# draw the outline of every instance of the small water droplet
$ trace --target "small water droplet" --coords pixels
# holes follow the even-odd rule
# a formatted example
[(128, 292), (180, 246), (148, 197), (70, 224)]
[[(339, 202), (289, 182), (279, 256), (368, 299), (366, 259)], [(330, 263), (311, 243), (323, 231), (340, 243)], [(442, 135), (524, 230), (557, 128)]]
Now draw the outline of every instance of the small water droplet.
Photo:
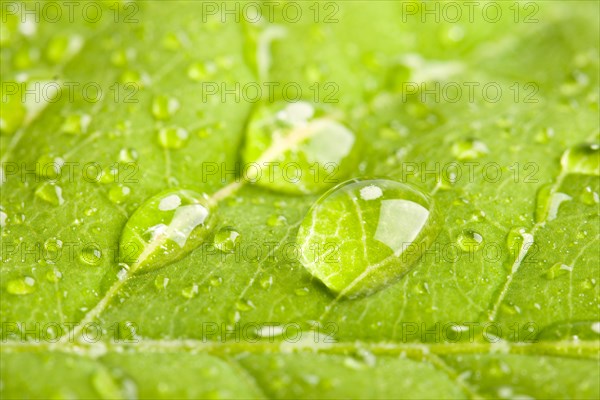
[(62, 131), (69, 134), (77, 135), (86, 133), (88, 129), (89, 125), (91, 121), (91, 116), (84, 114), (74, 114), (66, 117), (63, 123), (62, 127)]
[(452, 153), (457, 159), (461, 161), (472, 160), (477, 159), (489, 153), (489, 150), (485, 144), (485, 143), (475, 139), (470, 138), (468, 139), (460, 140), (455, 142), (452, 146)]
[(600, 176), (600, 146), (597, 144), (584, 143), (567, 149), (563, 154), (561, 158), (561, 165), (564, 172), (571, 174), (579, 174), (596, 176)]
[(434, 209), (433, 201), (427, 194), (410, 185), (386, 179), (354, 179), (337, 186), (326, 193), (311, 207), (301, 225), (297, 237), (297, 242), (300, 249), (300, 260), (307, 269), (333, 291), (349, 297), (372, 293), (394, 282), (408, 272), (439, 233), (440, 227), (438, 214)]
[(237, 244), (240, 239), (240, 233), (232, 227), (223, 227), (215, 234), (213, 243), (215, 248), (225, 253), (233, 253)]
[(572, 267), (562, 263), (558, 262), (559, 263), (556, 263), (546, 271), (545, 276), (547, 279), (551, 280), (555, 279), (560, 276), (570, 273), (573, 269)]
[(259, 107), (251, 116), (246, 133), (246, 144), (242, 155), (247, 167), (244, 172), (246, 179), (253, 183), (279, 192), (295, 194), (317, 193), (332, 186), (348, 175), (355, 167), (360, 146), (356, 146), (357, 140), (355, 133), (331, 117), (320, 112), (311, 103), (301, 101), (294, 103), (277, 102)]
[(62, 188), (53, 182), (44, 182), (36, 189), (35, 193), (36, 197), (49, 203), (56, 206), (61, 205), (65, 202), (62, 195)]
[(169, 278), (161, 274), (157, 275), (154, 281), (154, 283), (155, 287), (159, 290), (163, 290), (166, 289), (166, 288), (169, 283)]
[(164, 127), (159, 130), (158, 135), (159, 144), (166, 149), (179, 149), (183, 147), (186, 143), (188, 139), (188, 131), (182, 128), (172, 127)]
[(199, 291), (198, 289), (198, 285), (194, 283), (194, 284), (191, 285), (181, 290), (181, 295), (186, 298), (190, 299), (196, 297)]
[(61, 250), (63, 246), (63, 242), (59, 239), (55, 237), (51, 237), (44, 242), (45, 254), (45, 258), (49, 261), (53, 261), (57, 260), (61, 253)]
[(177, 99), (163, 95), (159, 95), (154, 97), (152, 104), (151, 110), (154, 117), (158, 120), (165, 120), (171, 118), (180, 107), (179, 101)]
[(111, 187), (108, 193), (108, 196), (111, 201), (116, 204), (121, 204), (127, 199), (131, 192), (129, 187), (119, 184)]
[(478, 250), (482, 245), (484, 240), (482, 236), (478, 233), (474, 231), (470, 230), (466, 230), (462, 232), (457, 236), (457, 244), (463, 251), (468, 252), (474, 252)]
[(50, 270), (46, 272), (46, 278), (48, 282), (55, 283), (62, 279), (62, 273), (58, 270), (54, 268), (55, 269)]
[(241, 299), (237, 301), (236, 301), (235, 305), (236, 309), (243, 312), (244, 311), (248, 311), (254, 308), (255, 307), (253, 303), (250, 301), (245, 299)]
[(188, 67), (187, 72), (188, 77), (194, 81), (200, 82), (207, 78), (211, 75), (215, 73), (217, 68), (215, 63), (211, 62), (201, 63), (203, 62), (194, 62)]
[(126, 255), (122, 262), (147, 270), (161, 267), (176, 261), (182, 258), (203, 243), (208, 233), (212, 230), (214, 217), (207, 197), (190, 190), (178, 189), (170, 189), (154, 196), (142, 204), (127, 221), (120, 239), (120, 255)]
[(39, 157), (36, 164), (36, 172), (38, 176), (52, 180), (56, 180), (60, 177), (62, 168), (65, 164), (65, 160), (60, 157), (58, 157), (46, 154)]
[(296, 288), (294, 291), (294, 293), (298, 296), (304, 296), (308, 295), (310, 291), (309, 288), (305, 287), (301, 287), (303, 288)]
[(8, 281), (6, 288), (7, 292), (11, 294), (18, 295), (24, 295), (33, 293), (35, 290), (35, 282), (34, 278), (30, 277), (22, 277), (24, 278), (15, 279)]
[(594, 205), (599, 204), (600, 200), (598, 192), (593, 191), (593, 190), (589, 185), (582, 190), (580, 197), (581, 202), (587, 205)]
[(222, 278), (217, 276), (218, 277), (212, 277), (209, 282), (211, 286), (216, 287), (220, 286), (222, 284), (223, 280)]
[(124, 148), (119, 151), (119, 161), (127, 163), (131, 163), (135, 162), (138, 158), (139, 157), (138, 153), (135, 149), (131, 148)]
[(88, 245), (83, 247), (80, 254), (80, 260), (84, 263), (90, 265), (97, 265), (101, 262), (102, 255), (101, 251), (99, 247), (94, 245)]
[(267, 276), (269, 277), (265, 277), (260, 280), (260, 285), (263, 289), (267, 289), (271, 287), (273, 283), (273, 277), (271, 276)]
[(272, 227), (285, 225), (287, 223), (287, 219), (283, 215), (271, 214), (267, 220), (267, 225)]
[(8, 135), (12, 134), (20, 128), (24, 122), (27, 111), (21, 99), (21, 93), (16, 93), (12, 95), (8, 95), (3, 89), (0, 93), (0, 133)]

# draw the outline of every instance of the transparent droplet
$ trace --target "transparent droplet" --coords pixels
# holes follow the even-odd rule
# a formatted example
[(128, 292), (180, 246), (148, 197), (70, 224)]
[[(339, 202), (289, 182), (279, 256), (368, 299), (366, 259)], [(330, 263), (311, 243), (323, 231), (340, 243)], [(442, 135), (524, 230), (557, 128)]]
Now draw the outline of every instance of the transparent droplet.
[(349, 297), (370, 294), (396, 281), (413, 268), (416, 262), (438, 234), (440, 229), (440, 219), (429, 196), (414, 186), (386, 179), (355, 179), (346, 182), (328, 191), (310, 208), (299, 229), (297, 240), (300, 251), (300, 260), (307, 269), (333, 291)]
[(84, 114), (74, 114), (66, 117), (63, 123), (62, 127), (62, 131), (69, 134), (77, 135), (86, 133), (88, 129), (89, 125), (91, 121), (91, 116)]
[(190, 299), (196, 297), (199, 291), (198, 289), (198, 285), (197, 284), (193, 284), (181, 290), (181, 293), (183, 297)]
[(17, 131), (22, 125), (25, 119), (27, 111), (21, 99), (22, 96), (20, 91), (10, 95), (0, 88), (0, 133), (9, 135)]
[(199, 82), (204, 80), (216, 72), (216, 64), (210, 62), (204, 63), (198, 62), (194, 62), (188, 67), (187, 72), (188, 77), (193, 80)]
[(159, 130), (158, 135), (159, 144), (164, 148), (169, 149), (178, 149), (182, 148), (186, 144), (188, 137), (188, 131), (182, 128), (170, 127), (164, 127)]
[(180, 105), (178, 100), (174, 98), (163, 95), (159, 95), (154, 97), (152, 104), (151, 110), (154, 117), (158, 120), (165, 120), (171, 118), (179, 108)]
[(25, 277), (17, 279), (9, 280), (7, 283), (6, 289), (8, 293), (16, 295), (24, 295), (32, 293), (35, 291), (35, 282), (34, 278), (30, 277)]
[(211, 286), (216, 287), (220, 286), (222, 284), (223, 280), (222, 278), (217, 276), (218, 277), (212, 277), (209, 282)]
[(587, 205), (597, 205), (600, 201), (599, 194), (593, 190), (589, 185), (582, 190), (580, 197), (581, 202)]
[(62, 168), (65, 164), (65, 160), (60, 157), (49, 155), (43, 155), (38, 158), (36, 165), (36, 172), (38, 176), (52, 180), (56, 180), (60, 177)]
[(126, 186), (120, 184), (111, 187), (109, 191), (108, 196), (111, 201), (116, 204), (121, 204), (126, 201), (129, 196), (131, 192), (130, 188)]
[(463, 251), (468, 252), (474, 252), (478, 250), (482, 246), (483, 242), (483, 237), (478, 233), (471, 230), (467, 230), (460, 233), (457, 237), (457, 244)]
[(62, 195), (62, 188), (53, 182), (44, 182), (36, 189), (35, 193), (36, 197), (46, 202), (56, 206), (61, 205), (65, 202)]
[(132, 148), (124, 148), (120, 150), (119, 155), (119, 161), (129, 163), (135, 162), (138, 158), (139, 156), (136, 150)]
[(44, 250), (45, 248), (44, 258), (49, 261), (53, 262), (57, 261), (61, 254), (63, 245), (63, 243), (59, 238), (54, 237), (47, 239), (44, 243)]
[(284, 217), (286, 216), (275, 214), (271, 214), (267, 220), (267, 225), (272, 227), (285, 225), (287, 221), (288, 220)]
[(123, 262), (144, 270), (148, 270), (158, 268), (179, 260), (203, 243), (213, 227), (214, 217), (207, 197), (190, 190), (178, 189), (170, 189), (154, 196), (142, 204), (128, 220), (123, 230), (120, 241), (120, 252)]
[(355, 133), (341, 123), (317, 110), (311, 103), (301, 101), (294, 103), (277, 102), (258, 107), (251, 117), (247, 129), (246, 145), (243, 151), (243, 159), (245, 163), (244, 176), (251, 182), (276, 191), (293, 194), (314, 193), (324, 190), (340, 182), (355, 168), (359, 148)]
[(46, 279), (48, 282), (55, 283), (62, 279), (62, 274), (59, 270), (55, 269), (53, 269), (46, 272)]
[(595, 176), (600, 176), (600, 145), (596, 144), (585, 143), (567, 149), (563, 154), (561, 158), (561, 165), (564, 172), (571, 174), (579, 174)]
[(215, 234), (213, 243), (215, 248), (225, 253), (231, 253), (235, 251), (236, 244), (237, 244), (240, 238), (240, 234), (232, 227), (223, 227)]
[(161, 274), (160, 274), (158, 275), (157, 275), (154, 281), (154, 283), (155, 287), (159, 290), (165, 290), (169, 283), (169, 278)]
[(95, 245), (88, 245), (83, 247), (80, 254), (80, 260), (84, 263), (90, 265), (97, 265), (101, 262), (102, 254), (101, 249)]
[(452, 146), (452, 153), (458, 160), (462, 161), (478, 159), (488, 153), (489, 153), (489, 150), (485, 144), (485, 143), (475, 139), (466, 139), (455, 142)]
[(254, 304), (250, 301), (245, 299), (241, 299), (237, 301), (236, 300), (235, 306), (237, 310), (242, 311), (248, 311), (254, 308)]
[(552, 280), (557, 278), (563, 275), (570, 273), (573, 269), (574, 268), (570, 266), (559, 262), (557, 263), (556, 263), (546, 271), (545, 276), (547, 279)]
[(569, 195), (560, 192), (556, 192), (552, 184), (546, 184), (541, 186), (536, 195), (536, 203), (535, 218), (536, 222), (551, 221), (556, 219), (561, 204), (572, 199)]

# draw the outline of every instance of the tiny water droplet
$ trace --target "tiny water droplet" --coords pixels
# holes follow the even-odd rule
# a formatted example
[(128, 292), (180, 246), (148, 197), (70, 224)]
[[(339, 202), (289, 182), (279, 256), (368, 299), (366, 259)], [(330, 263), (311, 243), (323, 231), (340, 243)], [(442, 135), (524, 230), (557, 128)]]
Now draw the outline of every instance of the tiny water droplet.
[(306, 287), (301, 287), (303, 288), (296, 288), (294, 291), (294, 293), (298, 296), (305, 296), (309, 294), (310, 290)]
[(152, 197), (142, 204), (128, 220), (123, 230), (120, 241), (120, 253), (123, 257), (122, 262), (147, 270), (158, 268), (179, 260), (203, 243), (206, 237), (213, 227), (214, 217), (207, 197), (190, 190), (180, 189), (169, 189)]
[(111, 187), (108, 193), (108, 196), (111, 201), (116, 204), (122, 204), (129, 196), (131, 191), (129, 187), (119, 184)]
[(77, 135), (86, 133), (88, 129), (89, 125), (91, 121), (91, 116), (84, 114), (74, 114), (66, 117), (63, 123), (62, 127), (62, 131), (69, 134)]
[(220, 286), (222, 284), (223, 280), (221, 277), (212, 277), (209, 282), (211, 286), (216, 287)]
[(217, 66), (212, 62), (208, 62), (204, 63), (198, 62), (194, 62), (188, 67), (187, 72), (188, 77), (194, 81), (200, 82), (204, 80), (216, 72)]
[(457, 244), (463, 251), (468, 252), (474, 252), (478, 250), (482, 246), (483, 242), (483, 237), (478, 233), (471, 230), (467, 230), (460, 233), (457, 237)]
[(225, 253), (231, 253), (235, 251), (235, 248), (240, 238), (240, 233), (236, 231), (233, 227), (223, 227), (215, 234), (213, 243), (215, 248)]
[(38, 176), (52, 180), (56, 180), (60, 177), (62, 168), (65, 164), (65, 160), (60, 157), (58, 157), (46, 154), (39, 157), (36, 164), (36, 172)]
[(433, 199), (414, 186), (386, 179), (353, 179), (335, 187), (323, 195), (309, 210), (300, 227), (297, 237), (297, 242), (300, 249), (300, 260), (306, 269), (333, 291), (349, 297), (370, 294), (396, 281), (409, 271), (440, 231), (439, 215), (434, 209)]
[(158, 135), (159, 144), (166, 149), (179, 149), (183, 147), (186, 143), (188, 139), (188, 131), (182, 128), (172, 127), (164, 127), (159, 130)]
[(131, 163), (135, 162), (138, 158), (139, 157), (138, 153), (135, 149), (131, 148), (124, 148), (119, 151), (119, 161), (127, 163)]
[(53, 182), (44, 182), (36, 189), (35, 193), (36, 197), (51, 204), (56, 206), (61, 205), (65, 202), (62, 195), (62, 188)]
[(102, 255), (101, 251), (99, 247), (94, 245), (89, 245), (82, 248), (79, 259), (86, 264), (91, 265), (97, 265), (101, 262)]
[(453, 154), (458, 160), (462, 161), (478, 159), (488, 153), (489, 153), (489, 150), (485, 144), (485, 143), (475, 139), (470, 138), (457, 141), (453, 144), (451, 149)]
[(45, 258), (50, 261), (54, 261), (60, 256), (62, 247), (63, 247), (63, 242), (55, 237), (51, 237), (44, 242), (45, 254)]
[(237, 301), (236, 301), (235, 305), (236, 309), (243, 312), (244, 311), (248, 311), (254, 308), (254, 304), (250, 301), (245, 299), (241, 299)]
[(580, 197), (581, 202), (587, 205), (594, 205), (599, 204), (600, 200), (598, 192), (593, 191), (593, 190), (589, 185), (582, 190)]
[(545, 275), (546, 279), (552, 280), (555, 279), (560, 276), (570, 273), (573, 269), (572, 267), (562, 263), (558, 262), (559, 263), (556, 263), (546, 271)]
[(35, 282), (34, 278), (30, 277), (22, 277), (24, 278), (15, 279), (8, 281), (6, 288), (7, 292), (11, 294), (18, 295), (24, 295), (33, 293), (35, 290)]
[(159, 95), (154, 97), (152, 104), (151, 110), (153, 115), (155, 119), (160, 120), (165, 120), (171, 118), (180, 107), (179, 101), (177, 99), (163, 95)]
[(564, 172), (571, 174), (579, 174), (595, 176), (600, 176), (600, 145), (596, 144), (585, 143), (567, 149), (563, 154), (561, 158), (561, 165)]
[(267, 220), (267, 225), (272, 227), (285, 225), (287, 223), (287, 219), (283, 215), (271, 214)]
[(186, 298), (190, 299), (196, 297), (199, 291), (198, 289), (198, 285), (194, 283), (194, 284), (185, 288), (181, 290), (181, 295)]
[(246, 132), (246, 144), (242, 154), (247, 167), (244, 172), (246, 179), (253, 183), (279, 192), (295, 194), (317, 193), (332, 186), (350, 173), (356, 164), (359, 147), (355, 133), (329, 115), (324, 115), (309, 102), (300, 101), (295, 103), (276, 102), (258, 107), (251, 117)]
[(166, 289), (166, 288), (169, 283), (169, 278), (161, 274), (157, 275), (154, 281), (154, 283), (155, 287), (159, 290), (163, 290)]
[(53, 269), (46, 272), (46, 278), (48, 282), (55, 283), (62, 279), (62, 274), (59, 270), (55, 269)]

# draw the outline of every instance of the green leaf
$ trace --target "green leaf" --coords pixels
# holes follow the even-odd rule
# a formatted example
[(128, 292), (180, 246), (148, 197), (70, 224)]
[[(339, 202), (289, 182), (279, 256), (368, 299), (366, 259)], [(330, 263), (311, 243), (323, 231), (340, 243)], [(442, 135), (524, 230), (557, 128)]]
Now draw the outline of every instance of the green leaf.
[[(60, 3), (62, 17), (53, 20), (52, 3), (3, 2), (0, 42), (2, 87), (0, 151), (2, 174), (0, 221), (2, 226), (0, 394), (8, 398), (600, 398), (599, 327), (598, 88), (598, 3), (588, 2), (501, 2), (459, 6), (462, 15), (455, 21), (451, 3), (389, 2), (291, 2), (261, 5), (262, 21), (253, 21), (254, 3), (173, 2), (169, 8), (157, 1), (76, 4), (71, 19), (68, 5)], [(288, 99), (300, 88), (302, 100), (324, 108), (324, 113), (357, 135), (357, 152), (336, 178), (383, 177), (412, 184), (431, 195), (440, 210), (439, 234), (406, 276), (373, 294), (353, 299), (337, 298), (299, 262), (295, 237), (308, 210), (332, 183), (319, 180), (306, 191), (280, 180), (278, 186), (247, 182), (243, 163), (259, 160), (302, 161), (311, 141), (246, 136), (247, 123), (260, 107), (248, 89), (262, 87), (261, 104)], [(119, 241), (158, 193), (183, 189), (209, 195), (219, 224), (201, 240), (145, 270), (126, 269)], [(154, 224), (160, 216), (147, 212), (140, 224)], [(37, 18), (24, 16), (37, 3)], [(223, 239), (233, 231), (239, 234), (224, 246)]]

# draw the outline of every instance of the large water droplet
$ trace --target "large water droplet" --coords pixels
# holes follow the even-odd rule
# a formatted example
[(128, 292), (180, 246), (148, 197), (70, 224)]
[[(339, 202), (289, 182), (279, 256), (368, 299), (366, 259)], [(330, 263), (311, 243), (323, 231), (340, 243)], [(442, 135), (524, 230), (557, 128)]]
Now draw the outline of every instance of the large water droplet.
[(297, 237), (302, 264), (334, 292), (350, 297), (372, 293), (392, 283), (409, 271), (438, 234), (440, 227), (439, 219), (432, 200), (429, 196), (411, 185), (385, 179), (355, 179), (346, 182), (328, 191), (311, 207), (301, 225)]
[(8, 281), (6, 288), (7, 292), (11, 294), (18, 295), (24, 295), (32, 293), (35, 291), (35, 280), (31, 277), (22, 277), (24, 278), (15, 279)]
[(329, 117), (321, 114), (308, 102), (301, 101), (292, 104), (279, 102), (259, 107), (253, 114), (248, 125), (246, 143), (243, 155), (246, 166), (244, 172), (248, 180), (264, 187), (277, 191), (294, 194), (311, 193), (319, 192), (340, 182), (354, 167), (358, 148), (356, 135), (344, 125)]
[(47, 178), (51, 180), (55, 180), (60, 177), (62, 168), (65, 164), (65, 160), (60, 157), (56, 157), (51, 155), (46, 154), (39, 157), (37, 161), (36, 170), (37, 175), (43, 178)]
[(600, 176), (600, 146), (597, 144), (584, 143), (567, 149), (563, 154), (561, 158), (561, 165), (565, 173), (574, 174), (580, 174), (596, 176)]
[(221, 251), (225, 253), (231, 253), (235, 251), (235, 247), (238, 242), (240, 238), (240, 233), (231, 227), (223, 227), (215, 234), (214, 239), (214, 247)]
[(571, 272), (573, 269), (572, 267), (562, 263), (558, 262), (559, 263), (556, 263), (546, 271), (545, 276), (547, 279), (552, 280), (557, 278), (560, 276), (565, 275)]
[(468, 252), (475, 252), (480, 248), (483, 243), (483, 237), (478, 233), (471, 230), (467, 230), (460, 233), (457, 237), (457, 244), (463, 251)]
[(170, 189), (154, 196), (141, 205), (128, 220), (123, 230), (120, 241), (120, 255), (123, 262), (131, 265), (135, 269), (139, 268), (145, 270), (155, 269), (177, 261), (202, 244), (213, 226), (213, 214), (207, 197), (190, 190), (178, 189)]

